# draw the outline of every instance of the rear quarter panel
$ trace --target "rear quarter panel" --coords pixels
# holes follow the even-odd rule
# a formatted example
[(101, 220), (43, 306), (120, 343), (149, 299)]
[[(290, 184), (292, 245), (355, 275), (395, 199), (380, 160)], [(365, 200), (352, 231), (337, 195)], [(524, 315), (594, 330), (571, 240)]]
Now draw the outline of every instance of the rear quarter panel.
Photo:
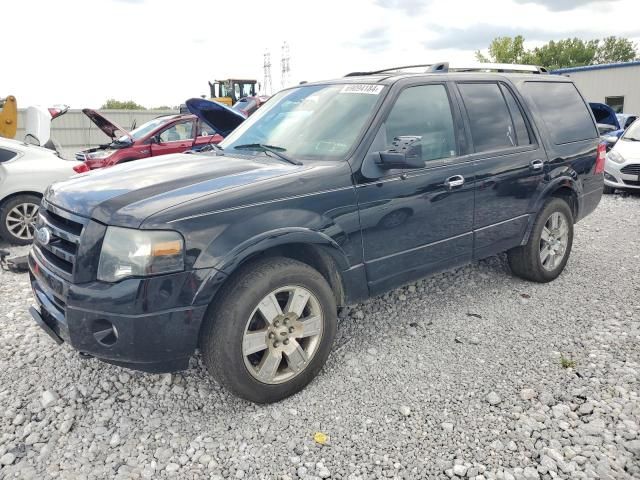
[(42, 194), (50, 184), (64, 180), (76, 174), (72, 167), (80, 162), (61, 159), (54, 155), (39, 154), (35, 155), (26, 153), (14, 159), (1, 165), (0, 199), (22, 192), (33, 192)]

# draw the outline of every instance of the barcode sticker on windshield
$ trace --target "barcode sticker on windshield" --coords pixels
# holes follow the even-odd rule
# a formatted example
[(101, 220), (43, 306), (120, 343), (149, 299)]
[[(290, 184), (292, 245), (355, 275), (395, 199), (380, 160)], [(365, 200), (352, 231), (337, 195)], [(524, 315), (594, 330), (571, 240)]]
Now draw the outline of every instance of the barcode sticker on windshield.
[(341, 93), (354, 93), (367, 94), (378, 95), (382, 91), (383, 87), (382, 85), (364, 84), (353, 84), (351, 85), (347, 85), (342, 88)]

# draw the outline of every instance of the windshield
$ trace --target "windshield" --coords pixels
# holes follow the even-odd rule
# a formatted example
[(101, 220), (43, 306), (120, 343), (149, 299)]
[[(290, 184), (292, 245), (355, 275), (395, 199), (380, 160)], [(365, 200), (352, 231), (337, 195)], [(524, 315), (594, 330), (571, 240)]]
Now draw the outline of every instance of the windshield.
[(220, 145), (226, 150), (232, 150), (237, 146), (249, 144), (262, 144), (282, 148), (290, 157), (302, 159), (343, 160), (351, 150), (371, 117), (383, 89), (383, 85), (372, 85), (341, 84), (337, 85), (304, 86), (280, 92), (232, 132)]
[(125, 135), (121, 137), (116, 141), (120, 142), (125, 142), (129, 141), (130, 136), (134, 142), (144, 137), (161, 125), (166, 122), (166, 117), (161, 117), (149, 121), (141, 125), (135, 129), (130, 132), (130, 135)]
[(640, 120), (635, 120), (627, 129), (622, 137), (623, 139), (627, 140), (640, 141)]

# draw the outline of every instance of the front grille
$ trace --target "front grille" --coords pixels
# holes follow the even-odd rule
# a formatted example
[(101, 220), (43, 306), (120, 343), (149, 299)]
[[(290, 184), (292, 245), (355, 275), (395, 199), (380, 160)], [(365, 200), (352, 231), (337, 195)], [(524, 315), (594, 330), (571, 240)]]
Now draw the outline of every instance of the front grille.
[(37, 226), (38, 230), (45, 228), (50, 232), (50, 241), (44, 245), (40, 240), (38, 234), (35, 235), (34, 244), (34, 249), (49, 268), (67, 280), (72, 280), (82, 231), (88, 220), (54, 206), (43, 200), (38, 217)]
[(624, 174), (636, 175), (640, 175), (640, 164), (631, 164), (623, 167), (620, 171)]
[(633, 186), (640, 186), (640, 181), (632, 180), (627, 180), (623, 179), (623, 182), (628, 185)]

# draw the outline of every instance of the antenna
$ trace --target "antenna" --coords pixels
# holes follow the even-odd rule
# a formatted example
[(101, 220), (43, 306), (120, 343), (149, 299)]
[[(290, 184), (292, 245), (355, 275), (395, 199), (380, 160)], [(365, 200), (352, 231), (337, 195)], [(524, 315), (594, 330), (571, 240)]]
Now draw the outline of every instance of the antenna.
[(281, 57), (281, 87), (284, 88), (289, 84), (290, 68), (290, 59), (289, 46), (287, 42), (285, 41), (282, 46)]
[(272, 86), (271, 67), (271, 55), (269, 50), (267, 49), (264, 54), (264, 60), (263, 67), (264, 71), (263, 90), (264, 95), (271, 95)]

